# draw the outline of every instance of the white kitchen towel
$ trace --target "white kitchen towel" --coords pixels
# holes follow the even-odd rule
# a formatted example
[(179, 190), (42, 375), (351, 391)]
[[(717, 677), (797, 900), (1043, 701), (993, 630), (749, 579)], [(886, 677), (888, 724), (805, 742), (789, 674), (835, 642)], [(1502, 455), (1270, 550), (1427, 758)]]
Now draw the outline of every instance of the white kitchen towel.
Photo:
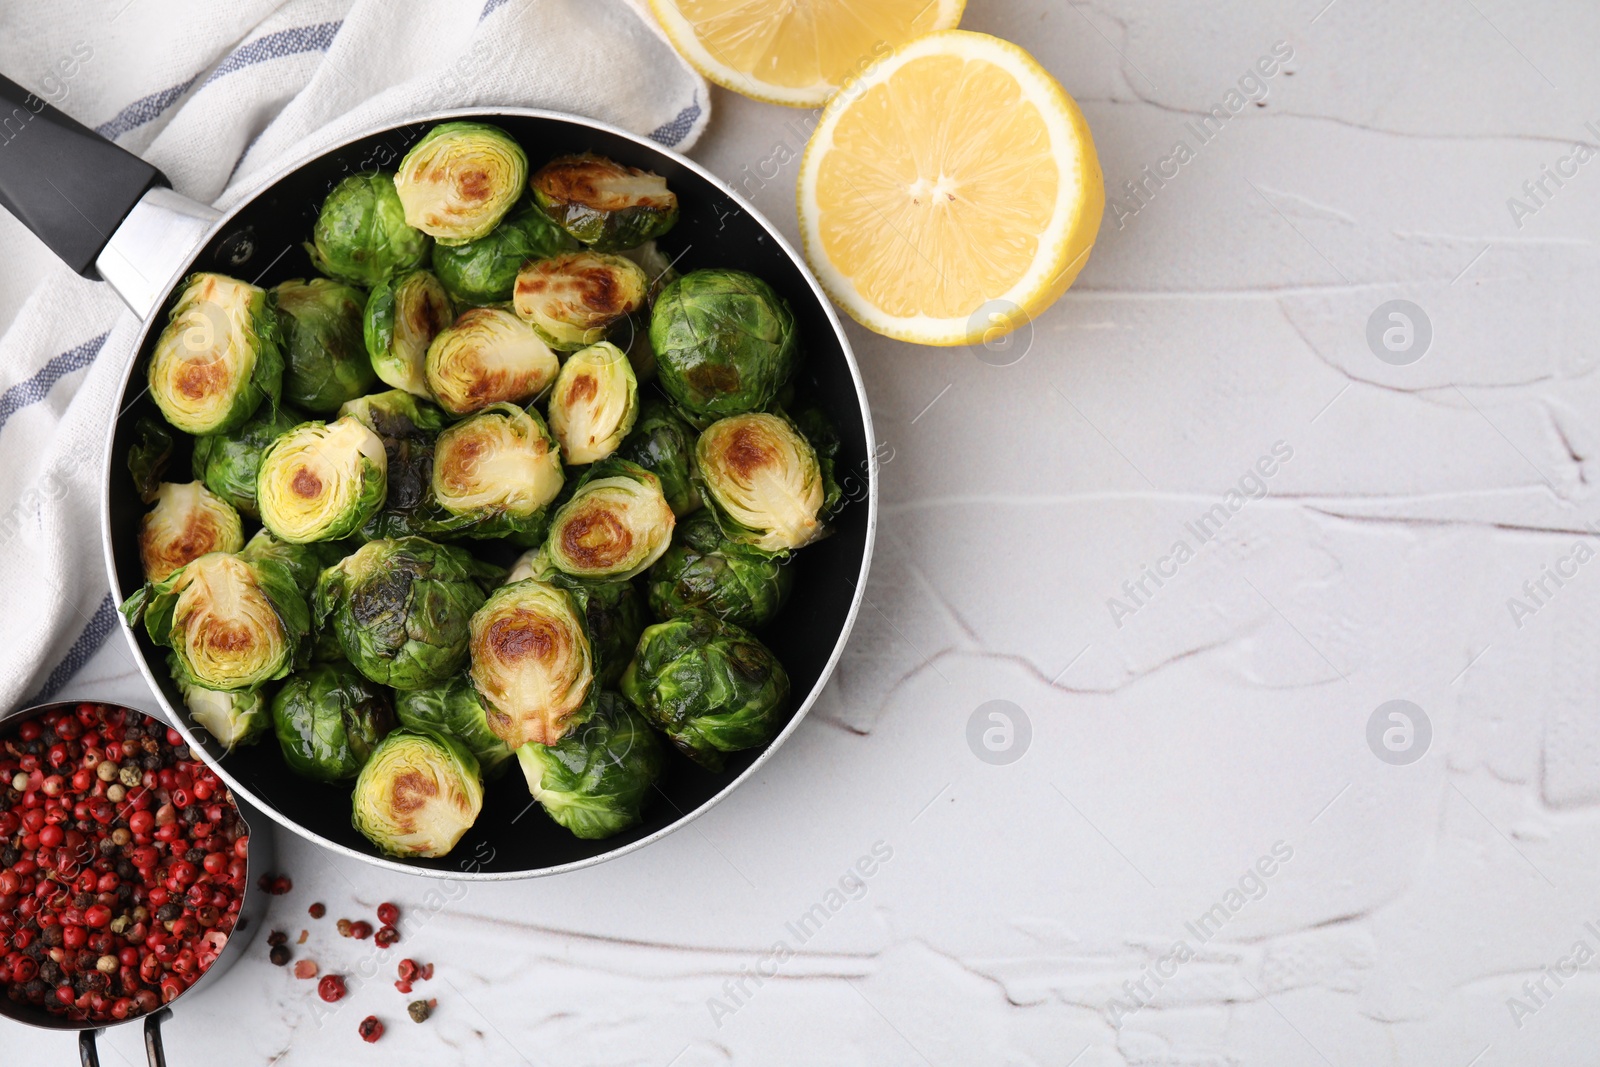
[[(202, 5), (188, 0), (6, 0), (0, 7), (0, 72), (160, 167), (180, 193), (229, 207), (282, 167), (360, 129), (447, 107), (502, 104), (546, 107), (589, 115), (684, 150), (700, 135), (710, 115), (706, 83), (678, 58), (637, 0), (241, 0)], [(16, 311), (0, 342), (0, 709), (57, 693), (108, 639), (122, 641), (103, 563), (100, 531), (102, 452), (107, 427), (117, 415), (118, 382), (141, 328), (107, 286), (81, 279), (51, 259), (8, 217), (0, 227), (0, 315)]]

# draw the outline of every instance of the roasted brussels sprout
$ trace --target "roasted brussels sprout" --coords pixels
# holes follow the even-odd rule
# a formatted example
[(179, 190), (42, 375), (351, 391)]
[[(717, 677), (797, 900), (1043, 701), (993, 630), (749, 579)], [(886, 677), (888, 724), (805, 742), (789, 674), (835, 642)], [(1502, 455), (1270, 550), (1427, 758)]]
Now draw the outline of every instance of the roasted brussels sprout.
[(196, 435), (228, 432), (244, 424), (265, 399), (276, 405), (280, 397), (283, 364), (279, 324), (268, 293), (261, 288), (215, 273), (198, 273), (189, 278), (157, 341), (147, 369), (150, 394), (168, 422), (178, 429)]
[(175, 444), (172, 434), (164, 423), (146, 416), (140, 416), (135, 424), (136, 441), (129, 451), (127, 466), (141, 500), (147, 504), (154, 503), (164, 482), (165, 472), (173, 457)]
[(762, 643), (742, 629), (700, 610), (646, 628), (634, 658), (621, 679), (621, 691), (681, 751), (713, 772), (723, 769), (726, 753), (764, 745), (778, 733), (788, 712), (789, 679), (781, 664)]
[(429, 346), (425, 362), (426, 384), (445, 410), (456, 416), (467, 415), (497, 402), (526, 403), (544, 392), (559, 371), (559, 359), (536, 332), (509, 311), (493, 308), (476, 308), (463, 313), (453, 325), (438, 334)]
[(433, 858), (449, 853), (474, 823), (482, 809), (483, 791), (479, 764), (464, 744), (443, 735), (396, 730), (383, 739), (360, 770), (352, 794), (352, 823), (380, 852), (402, 858)]
[(265, 734), (271, 722), (268, 694), (265, 686), (242, 690), (215, 690), (199, 686), (189, 679), (176, 657), (169, 653), (168, 661), (172, 676), (179, 689), (192, 722), (215, 739), (225, 752), (240, 746), (253, 744)]
[(405, 536), (425, 530), (424, 513), (431, 501), (430, 493), (435, 435), (445, 425), (445, 416), (439, 408), (399, 388), (353, 400), (341, 407), (339, 414), (353, 416), (376, 433), (383, 444), (386, 457), (386, 495), (383, 510), (363, 526), (362, 535), (368, 538)]
[(470, 122), (448, 122), (434, 127), (408, 151), (393, 181), (404, 208), (406, 221), (446, 245), (457, 245), (484, 237), (491, 232), (521, 195), (529, 168), (524, 150), (502, 129), (486, 124)]
[(279, 437), (264, 454), (258, 474), (258, 501), (263, 523), (277, 538), (296, 543), (339, 539), (355, 532), (383, 506), (386, 490), (386, 456), (381, 440), (356, 418), (347, 416), (328, 423), (306, 423)]
[(602, 340), (613, 326), (643, 306), (650, 281), (638, 265), (623, 256), (589, 251), (578, 251), (527, 263), (515, 278), (513, 308), (553, 349), (572, 352)]
[(650, 336), (660, 385), (685, 413), (706, 420), (766, 408), (795, 369), (798, 358), (797, 326), (788, 304), (758, 277), (735, 270), (701, 270), (686, 274), (667, 285), (651, 310)]
[(582, 616), (571, 594), (551, 584), (529, 579), (495, 590), (471, 620), (469, 675), (484, 704), (489, 728), (509, 746), (518, 747), (529, 742), (554, 745), (579, 719), (593, 681), (593, 659)]
[(310, 627), (309, 607), (290, 570), (276, 559), (246, 560), (238, 555), (218, 552), (199, 557), (160, 581), (145, 584), (125, 601), (121, 609), (131, 627), (141, 618), (153, 643), (170, 648), (187, 681), (210, 689), (243, 690), (286, 676), (294, 664)]
[(375, 376), (389, 386), (426, 399), (432, 396), (426, 380), (426, 355), (432, 340), (453, 322), (454, 313), (450, 298), (438, 279), (427, 270), (411, 270), (375, 285), (366, 301), (363, 317), (363, 340)]
[(597, 686), (613, 686), (632, 656), (639, 637), (647, 622), (642, 598), (633, 582), (580, 579), (562, 573), (551, 564), (545, 547), (524, 552), (505, 579), (507, 585), (531, 577), (569, 590), (583, 615), (594, 664), (593, 668)]
[(561, 448), (563, 458), (568, 464), (580, 465), (593, 463), (614, 453), (634, 426), (639, 408), (637, 383), (631, 365), (621, 350), (606, 341), (573, 353), (561, 367), (548, 401), (549, 427)]
[(306, 420), (305, 416), (289, 407), (264, 404), (241, 426), (231, 432), (202, 436), (195, 439), (192, 455), (192, 474), (214, 493), (231, 504), (243, 515), (258, 517), (257, 478), (262, 456), (273, 441)]
[(344, 402), (367, 393), (377, 381), (363, 341), (362, 315), (366, 297), (359, 289), (321, 277), (308, 281), (296, 279), (281, 283), (273, 289), (283, 340), (284, 371), (282, 401), (318, 415), (331, 415)]
[(293, 771), (305, 777), (331, 782), (354, 778), (394, 723), (387, 693), (346, 663), (320, 663), (298, 672), (282, 685), (271, 704), (274, 729), (286, 762)]
[(418, 265), (428, 256), (428, 236), (409, 225), (392, 176), (382, 173), (350, 175), (335, 186), (323, 203), (313, 233), (313, 243), (306, 246), (315, 269), (333, 278), (368, 289)]
[(477, 759), (485, 781), (495, 780), (509, 768), (514, 751), (489, 729), (483, 703), (467, 677), (463, 673), (436, 687), (400, 692), (396, 694), (394, 708), (399, 726), (412, 731), (449, 736), (465, 745)]
[(828, 415), (816, 403), (806, 402), (788, 412), (791, 423), (811, 445), (818, 459), (824, 490), (824, 501), (820, 513), (825, 518), (832, 515), (843, 497), (843, 492), (835, 476), (835, 466), (840, 444), (837, 431)]
[(538, 170), (530, 180), (536, 203), (574, 238), (600, 251), (619, 251), (637, 246), (668, 232), (678, 219), (678, 201), (665, 179), (649, 171), (622, 165), (594, 154), (559, 157)]
[(586, 721), (553, 746), (529, 743), (516, 751), (531, 794), (553, 820), (583, 840), (610, 837), (638, 823), (654, 782), (660, 777), (665, 755), (657, 736), (637, 710), (614, 692), (601, 692), (596, 695), (594, 711)]
[(655, 474), (660, 482), (663, 493), (676, 516), (681, 518), (699, 509), (702, 502), (692, 479), (692, 458), (697, 434), (668, 404), (656, 397), (650, 396), (642, 400), (638, 417), (631, 432), (615, 454), (619, 457), (634, 462)]
[(698, 440), (695, 453), (696, 471), (703, 497), (715, 511), (723, 532), (730, 540), (774, 555), (809, 544), (825, 531), (820, 518), (827, 496), (817, 456), (810, 443), (783, 417), (762, 412), (724, 418), (707, 427)]
[(783, 565), (782, 561), (725, 539), (713, 514), (703, 511), (679, 522), (667, 552), (650, 568), (647, 587), (650, 610), (659, 619), (673, 618), (695, 609), (707, 611), (726, 621), (752, 631), (765, 625), (779, 612), (793, 585), (792, 568)]
[(469, 620), (485, 599), (483, 585), (499, 575), (499, 569), (478, 563), (463, 549), (437, 544), (420, 537), (372, 540), (322, 573), (311, 606), (316, 627), (333, 626), (348, 660), (370, 680), (399, 689), (417, 689), (438, 684), (465, 668)]
[(558, 448), (538, 413), (509, 404), (495, 404), (443, 431), (435, 444), (431, 482), (432, 498), (444, 516), (434, 523), (444, 533), (458, 532), (473, 538), (512, 537), (519, 540), (535, 540), (545, 528), (547, 507), (561, 491), (564, 479)]
[(138, 538), (142, 564), (147, 581), (159, 582), (184, 565), (210, 552), (237, 552), (244, 544), (241, 521), (237, 511), (198, 481), (184, 484), (164, 483), (158, 489), (155, 505), (142, 519)]
[(280, 540), (263, 528), (255, 534), (239, 553), (240, 558), (252, 563), (269, 560), (283, 567), (295, 586), (308, 596), (312, 593), (324, 568), (338, 561), (344, 553), (344, 544), (329, 542), (296, 544)]
[(462, 304), (482, 305), (511, 301), (517, 274), (524, 263), (557, 255), (577, 249), (578, 243), (536, 207), (529, 207), (509, 216), (487, 236), (456, 246), (436, 244), (432, 256), (433, 271), (450, 295)]
[(546, 545), (551, 563), (560, 571), (579, 578), (627, 579), (644, 571), (663, 554), (670, 540), (676, 518), (662, 493), (658, 478), (637, 464), (612, 458), (596, 464), (588, 470), (570, 498), (553, 515)]

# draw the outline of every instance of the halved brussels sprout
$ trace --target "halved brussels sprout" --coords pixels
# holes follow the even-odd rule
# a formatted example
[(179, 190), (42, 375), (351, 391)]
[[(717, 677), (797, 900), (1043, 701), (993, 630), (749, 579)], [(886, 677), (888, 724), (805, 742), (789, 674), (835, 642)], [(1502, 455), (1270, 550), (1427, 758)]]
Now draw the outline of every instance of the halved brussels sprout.
[(224, 433), (242, 426), (266, 398), (274, 405), (279, 401), (283, 368), (279, 322), (266, 290), (216, 273), (197, 273), (188, 280), (157, 341), (147, 369), (151, 395), (170, 425), (192, 434)]
[(435, 434), (445, 425), (445, 415), (436, 406), (401, 389), (394, 389), (348, 402), (339, 409), (340, 416), (352, 415), (374, 432), (382, 442), (386, 456), (386, 495), (383, 510), (362, 527), (362, 535), (369, 538), (404, 536), (420, 532), (425, 528), (423, 513), (430, 501), (429, 488), (431, 480)]
[(790, 681), (781, 664), (762, 643), (742, 629), (701, 610), (646, 628), (634, 659), (621, 678), (621, 691), (681, 751), (713, 772), (723, 769), (726, 753), (762, 746), (774, 737), (783, 724), (789, 704)]
[(693, 610), (705, 610), (730, 623), (752, 630), (767, 624), (782, 607), (793, 586), (793, 572), (782, 560), (752, 551), (724, 538), (713, 514), (702, 511), (679, 523), (668, 551), (650, 569), (647, 586), (650, 609), (658, 619), (672, 618)]
[(652, 240), (633, 248), (625, 249), (619, 252), (638, 265), (644, 272), (649, 280), (647, 295), (647, 304), (652, 306), (665, 286), (680, 276), (674, 265), (674, 261)]
[(702, 503), (692, 478), (692, 459), (697, 434), (667, 403), (653, 395), (642, 400), (638, 417), (633, 429), (615, 454), (619, 457), (634, 462), (655, 474), (660, 481), (663, 493), (676, 516), (681, 518), (699, 509)]
[(305, 777), (331, 782), (355, 777), (394, 724), (388, 694), (346, 663), (320, 663), (294, 674), (279, 690), (272, 702), (273, 725), (285, 760), (291, 770)]
[(602, 340), (610, 329), (644, 304), (650, 281), (638, 265), (623, 256), (589, 251), (578, 251), (527, 263), (516, 276), (513, 299), (514, 309), (551, 347), (561, 351), (574, 351)]
[(562, 573), (551, 564), (547, 549), (542, 547), (524, 552), (505, 579), (507, 585), (530, 577), (569, 590), (584, 616), (586, 631), (590, 644), (597, 687), (614, 685), (629, 661), (647, 621), (642, 599), (633, 582), (580, 579)]
[(644, 571), (663, 554), (670, 541), (675, 519), (655, 475), (636, 464), (612, 458), (593, 465), (584, 476), (570, 499), (554, 513), (546, 545), (552, 565), (567, 574), (582, 578), (628, 579)]
[(706, 501), (714, 508), (723, 532), (730, 540), (775, 555), (799, 548), (820, 537), (825, 530), (820, 517), (827, 497), (817, 457), (810, 443), (783, 418), (761, 412), (724, 418), (707, 427), (698, 440), (695, 453), (696, 472)]
[(433, 397), (426, 379), (426, 358), (428, 349), (435, 337), (453, 323), (454, 311), (449, 296), (437, 278), (427, 270), (412, 270), (374, 286), (367, 299), (363, 315), (363, 340), (372, 367), (377, 378), (392, 387), (425, 399)]
[(297, 279), (282, 282), (272, 290), (277, 303), (285, 363), (282, 392), (283, 401), (319, 415), (331, 415), (340, 405), (369, 391), (377, 380), (363, 342), (362, 321), (365, 293), (348, 285), (320, 277), (308, 281)]
[(206, 688), (224, 690), (248, 689), (289, 674), (310, 627), (309, 609), (291, 571), (276, 560), (246, 560), (235, 554), (213, 553), (190, 562), (161, 581), (145, 584), (125, 601), (121, 609), (131, 627), (141, 618), (153, 643), (170, 648), (189, 681)]
[(611, 691), (597, 694), (594, 711), (584, 723), (553, 746), (528, 743), (516, 751), (532, 796), (553, 820), (583, 840), (610, 837), (640, 822), (642, 808), (665, 763), (661, 742), (642, 716), (626, 700)]
[(270, 561), (282, 567), (298, 589), (309, 596), (314, 589), (324, 568), (338, 561), (344, 555), (344, 545), (330, 542), (296, 544), (280, 540), (263, 527), (255, 534), (239, 553), (240, 558), (252, 563)]
[(225, 433), (202, 436), (195, 439), (192, 455), (192, 475), (245, 516), (258, 517), (257, 478), (261, 460), (267, 448), (279, 437), (306, 420), (304, 415), (290, 407), (266, 404), (261, 406), (252, 417), (235, 430)]
[(355, 532), (383, 506), (386, 490), (386, 455), (381, 440), (356, 418), (346, 416), (329, 423), (305, 423), (278, 438), (265, 453), (258, 474), (258, 500), (264, 525), (278, 538), (295, 543), (340, 539)]
[(384, 173), (350, 175), (335, 186), (323, 203), (313, 233), (314, 243), (306, 246), (316, 270), (339, 280), (368, 289), (418, 265), (427, 257), (429, 242), (427, 235), (409, 225), (392, 176)]
[(162, 483), (158, 490), (155, 505), (142, 519), (138, 539), (142, 564), (147, 581), (158, 582), (189, 562), (211, 552), (237, 552), (244, 544), (241, 521), (237, 511), (198, 481), (184, 484)]
[(592, 463), (612, 454), (632, 429), (638, 414), (638, 388), (632, 367), (624, 354), (613, 344), (601, 342), (572, 354), (562, 366), (551, 392), (548, 405), (550, 430), (561, 447), (563, 459), (569, 464), (580, 465)]
[(560, 494), (564, 480), (558, 449), (538, 412), (511, 404), (495, 404), (445, 430), (438, 438), (434, 451), (431, 486), (433, 500), (447, 517), (434, 523), (444, 532), (458, 532), (473, 538), (511, 537), (522, 539), (537, 537), (545, 527), (547, 506)]
[(264, 686), (241, 690), (215, 690), (199, 686), (189, 679), (176, 657), (169, 653), (168, 662), (172, 677), (180, 692), (191, 721), (214, 738), (226, 753), (237, 747), (255, 743), (265, 734), (271, 723), (269, 697)]
[(508, 217), (487, 236), (455, 247), (436, 243), (432, 257), (433, 270), (451, 296), (462, 304), (481, 305), (505, 302), (511, 299), (517, 275), (524, 262), (558, 255), (578, 248), (578, 243), (536, 207), (529, 207)]
[(406, 153), (394, 180), (407, 222), (435, 238), (440, 244), (457, 245), (480, 238), (491, 232), (521, 195), (529, 168), (524, 150), (504, 131), (491, 125), (471, 122), (448, 122), (434, 127)]
[(370, 680), (399, 689), (417, 689), (437, 684), (464, 669), (467, 653), (468, 625), (472, 615), (485, 601), (483, 585), (499, 575), (499, 569), (479, 563), (461, 548), (440, 545), (420, 537), (372, 540), (322, 573), (312, 603), (314, 622), (319, 629), (332, 625), (350, 662)]
[(352, 797), (352, 824), (382, 853), (402, 858), (432, 858), (448, 854), (472, 826), (482, 809), (483, 791), (479, 764), (467, 747), (450, 737), (398, 729), (384, 738), (358, 773)]
[(146, 416), (139, 416), (135, 426), (136, 440), (128, 454), (127, 465), (140, 499), (147, 504), (154, 503), (156, 499), (175, 451), (175, 443), (169, 428), (161, 422)]
[(436, 687), (400, 692), (396, 694), (394, 708), (399, 725), (411, 731), (449, 736), (465, 745), (477, 759), (485, 781), (495, 780), (509, 768), (514, 751), (490, 730), (483, 703), (467, 677), (463, 673)]
[(652, 309), (650, 332), (661, 387), (688, 415), (708, 419), (762, 409), (770, 405), (795, 368), (798, 358), (797, 329), (788, 303), (756, 276), (736, 270), (701, 270), (686, 274), (667, 285)]
[(470, 677), (484, 704), (489, 728), (509, 746), (518, 747), (529, 742), (554, 745), (574, 724), (585, 705), (593, 680), (593, 659), (582, 616), (571, 594), (553, 585), (530, 579), (497, 589), (471, 619)]
[(538, 170), (530, 181), (537, 205), (578, 241), (602, 251), (619, 251), (637, 246), (668, 232), (678, 219), (678, 200), (663, 177), (648, 171), (622, 165), (599, 155), (587, 154), (559, 157)]
[(445, 410), (456, 416), (469, 414), (498, 402), (525, 403), (543, 393), (559, 372), (559, 359), (536, 332), (511, 312), (495, 308), (476, 308), (463, 313), (452, 326), (439, 333), (428, 347), (425, 364), (426, 384)]

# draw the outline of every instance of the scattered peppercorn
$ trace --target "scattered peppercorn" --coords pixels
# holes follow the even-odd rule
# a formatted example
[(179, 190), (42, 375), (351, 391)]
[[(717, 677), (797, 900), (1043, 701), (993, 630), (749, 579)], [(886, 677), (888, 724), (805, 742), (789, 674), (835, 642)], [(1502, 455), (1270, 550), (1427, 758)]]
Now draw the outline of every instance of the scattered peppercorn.
[(427, 1000), (417, 1000), (409, 1003), (407, 1010), (412, 1020), (417, 1023), (421, 1023), (427, 1020), (431, 1014), (433, 1003)]
[(269, 959), (272, 964), (276, 966), (283, 966), (287, 964), (291, 957), (291, 952), (287, 946), (282, 944), (272, 945), (272, 947), (269, 952)]
[(314, 960), (302, 959), (295, 963), (293, 972), (296, 978), (304, 980), (316, 977), (319, 972), (318, 964)]
[(350, 920), (342, 918), (337, 920), (336, 927), (338, 933), (343, 937), (351, 937), (352, 925)]
[(350, 936), (356, 939), (365, 939), (373, 934), (373, 929), (372, 925), (364, 920), (356, 920), (350, 924)]
[(374, 1016), (369, 1015), (359, 1024), (358, 1031), (363, 1040), (368, 1043), (374, 1043), (380, 1039), (384, 1032), (384, 1025)]
[(381, 948), (387, 948), (398, 942), (400, 938), (398, 931), (393, 926), (385, 925), (377, 930), (374, 936), (375, 943)]
[(320, 919), (324, 917), (326, 913), (326, 908), (324, 904), (320, 902), (315, 902), (310, 905), (308, 911), (310, 916), (314, 919)]
[(268, 946), (277, 946), (284, 945), (287, 941), (287, 937), (286, 933), (280, 930), (274, 930), (268, 933), (267, 940)]
[(306, 943), (309, 936), (309, 930), (302, 929), (296, 943), (302, 945)]
[(331, 1003), (336, 1002), (346, 996), (346, 986), (343, 978), (335, 974), (324, 975), (317, 987), (318, 995), (325, 1001)]
[(398, 923), (399, 915), (399, 908), (391, 902), (384, 902), (379, 905), (376, 912), (379, 922), (384, 925), (393, 926)]

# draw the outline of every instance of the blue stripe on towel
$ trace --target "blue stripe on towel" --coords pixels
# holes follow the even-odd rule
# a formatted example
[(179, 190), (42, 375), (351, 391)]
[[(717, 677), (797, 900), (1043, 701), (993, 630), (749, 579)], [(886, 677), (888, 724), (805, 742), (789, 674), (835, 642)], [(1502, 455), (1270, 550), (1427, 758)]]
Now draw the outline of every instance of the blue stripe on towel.
[(28, 699), (27, 703), (34, 704), (51, 700), (60, 690), (100, 649), (115, 627), (117, 612), (111, 593), (107, 593), (92, 617), (69, 650), (65, 658), (52, 670), (40, 691)]
[(668, 147), (674, 147), (685, 138), (703, 113), (696, 94), (690, 105), (685, 108), (672, 120), (648, 134), (649, 138)]
[(0, 393), (0, 428), (2, 428), (13, 414), (45, 398), (57, 381), (68, 374), (88, 366), (98, 354), (109, 333), (102, 334), (51, 359), (34, 375)]

